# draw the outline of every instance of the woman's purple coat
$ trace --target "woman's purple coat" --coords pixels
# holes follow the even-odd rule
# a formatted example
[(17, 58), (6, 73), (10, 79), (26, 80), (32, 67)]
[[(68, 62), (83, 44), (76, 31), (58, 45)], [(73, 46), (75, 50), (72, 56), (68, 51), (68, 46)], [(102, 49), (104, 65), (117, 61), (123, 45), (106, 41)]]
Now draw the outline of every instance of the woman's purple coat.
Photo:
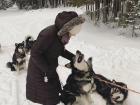
[[(62, 40), (61, 39), (68, 34), (69, 34), (69, 30), (71, 30), (75, 25), (82, 24), (84, 21), (84, 19), (80, 17), (78, 17), (77, 13), (73, 12), (64, 12), (66, 11), (63, 12), (58, 14), (55, 21), (55, 24), (46, 28), (40, 32), (39, 36), (38, 36), (36, 41), (33, 46), (31, 52), (31, 56), (29, 62), (27, 76), (26, 91), (26, 95), (27, 99), (33, 102), (42, 104), (47, 105), (54, 105), (58, 103), (59, 103), (59, 94), (61, 90), (61, 87), (58, 75), (56, 71), (56, 69), (58, 65), (58, 57), (61, 56), (67, 59), (71, 60), (74, 55), (68, 51), (64, 48), (64, 44)], [(47, 76), (48, 80), (48, 82), (44, 82), (44, 77)]]

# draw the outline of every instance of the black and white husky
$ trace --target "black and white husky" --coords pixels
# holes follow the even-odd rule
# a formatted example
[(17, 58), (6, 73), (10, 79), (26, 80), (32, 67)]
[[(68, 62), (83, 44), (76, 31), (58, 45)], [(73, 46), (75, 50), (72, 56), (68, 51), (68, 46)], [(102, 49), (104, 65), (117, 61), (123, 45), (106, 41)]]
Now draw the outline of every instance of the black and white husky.
[(69, 76), (66, 82), (66, 84), (63, 88), (60, 98), (62, 102), (66, 105), (91, 105), (93, 103), (90, 94), (91, 96), (91, 92), (95, 90), (96, 86), (95, 88), (94, 82), (93, 75), (92, 75), (90, 67), (92, 62), (92, 58), (89, 58), (88, 61), (84, 60), (84, 56), (79, 50), (78, 52), (77, 50), (76, 55), (71, 62), (65, 65), (67, 68), (71, 68), (72, 69), (72, 73)]
[(28, 36), (25, 38), (25, 42), (24, 45), (25, 51), (26, 53), (30, 52), (31, 49), (35, 41), (33, 37), (32, 36)]
[[(128, 90), (125, 90), (127, 89), (127, 85), (126, 84), (121, 82), (117, 82), (114, 80), (112, 80), (112, 81), (108, 79), (102, 75), (98, 74), (94, 74), (96, 73), (94, 71), (91, 73), (95, 73), (92, 75), (94, 75), (94, 82), (96, 85), (96, 89), (97, 93), (99, 93), (105, 100), (106, 98), (106, 105), (122, 105), (123, 103), (126, 99), (128, 95)], [(108, 82), (108, 83), (103, 82), (105, 81)], [(108, 84), (109, 82), (111, 84)], [(124, 87), (122, 88), (119, 88), (121, 87)], [(116, 84), (117, 86), (115, 86)], [(123, 88), (125, 88), (124, 90)], [(113, 84), (115, 85), (112, 85)], [(118, 86), (119, 86), (121, 86), (119, 87)]]
[(12, 62), (8, 62), (7, 65), (7, 67), (11, 68), (11, 71), (17, 71), (21, 70), (25, 68), (26, 60), (26, 56), (24, 48), (24, 40), (22, 43), (18, 43), (18, 45), (16, 42), (15, 46), (15, 50), (12, 58)]

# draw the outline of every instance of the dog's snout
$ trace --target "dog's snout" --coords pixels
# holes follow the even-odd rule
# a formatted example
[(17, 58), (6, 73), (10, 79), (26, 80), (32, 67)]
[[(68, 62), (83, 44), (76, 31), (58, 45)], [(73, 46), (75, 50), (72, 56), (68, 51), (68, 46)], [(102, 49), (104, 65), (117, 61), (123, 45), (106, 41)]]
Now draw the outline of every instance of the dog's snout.
[(80, 54), (79, 55), (82, 53), (78, 50), (77, 49), (76, 54)]

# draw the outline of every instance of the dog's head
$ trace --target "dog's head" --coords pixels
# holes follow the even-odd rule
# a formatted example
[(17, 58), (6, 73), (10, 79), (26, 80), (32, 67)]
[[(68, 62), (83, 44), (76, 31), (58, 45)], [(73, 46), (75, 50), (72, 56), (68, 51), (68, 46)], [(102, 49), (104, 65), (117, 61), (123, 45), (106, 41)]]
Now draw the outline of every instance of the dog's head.
[[(125, 95), (127, 94), (127, 90), (125, 90), (121, 88), (115, 86), (114, 85), (112, 89), (111, 87), (111, 100), (113, 103), (117, 103), (122, 102), (125, 100)], [(114, 80), (113, 79), (112, 83), (118, 85), (116, 81)], [(122, 87), (126, 88), (128, 87), (124, 84), (123, 83)]]
[(15, 43), (15, 52), (21, 53), (21, 54), (25, 53), (24, 48), (24, 41), (21, 43)]
[(73, 58), (73, 60), (69, 63), (65, 65), (65, 67), (80, 71), (85, 72), (89, 71), (90, 68), (92, 68), (92, 58), (91, 57), (86, 61), (84, 57), (84, 53), (83, 55), (78, 49), (76, 52), (76, 54)]

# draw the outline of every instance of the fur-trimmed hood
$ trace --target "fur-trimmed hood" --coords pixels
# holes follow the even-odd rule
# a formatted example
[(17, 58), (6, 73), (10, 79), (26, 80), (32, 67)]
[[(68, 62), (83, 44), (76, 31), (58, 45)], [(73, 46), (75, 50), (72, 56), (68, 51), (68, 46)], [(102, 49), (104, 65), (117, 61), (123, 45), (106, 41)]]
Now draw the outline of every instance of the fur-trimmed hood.
[(71, 11), (69, 12), (63, 11), (63, 12), (58, 14), (55, 21), (55, 25), (58, 30), (58, 31), (57, 35), (60, 36), (62, 36), (69, 32), (72, 28), (73, 29), (74, 26), (79, 25), (85, 22), (85, 18), (83, 17), (82, 16), (82, 15), (77, 16), (79, 15), (75, 12)]

